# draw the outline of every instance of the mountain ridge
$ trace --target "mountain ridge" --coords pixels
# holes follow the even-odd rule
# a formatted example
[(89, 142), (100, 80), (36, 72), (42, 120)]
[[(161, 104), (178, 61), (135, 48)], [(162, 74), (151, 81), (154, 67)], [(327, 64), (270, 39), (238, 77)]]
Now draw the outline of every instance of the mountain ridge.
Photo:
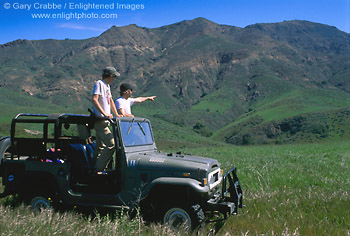
[[(108, 65), (114, 65), (122, 76), (111, 86), (114, 97), (118, 96), (118, 85), (124, 81), (134, 85), (136, 95), (157, 95), (157, 101), (134, 108), (135, 112), (191, 129), (195, 126), (197, 132), (202, 128), (201, 134), (215, 138), (222, 136), (218, 130), (236, 123), (244, 122), (247, 116), (254, 120), (254, 115), (276, 123), (282, 116), (273, 112), (289, 110), (291, 122), (299, 113), (296, 102), (304, 105), (301, 110), (307, 112), (313, 106), (318, 107), (317, 112), (328, 112), (350, 106), (347, 100), (350, 96), (350, 34), (338, 30), (334, 27), (307, 21), (288, 21), (277, 23), (259, 23), (242, 28), (226, 25), (220, 25), (203, 18), (198, 18), (152, 29), (133, 25), (119, 27), (113, 26), (99, 36), (83, 40), (18, 40), (0, 45), (0, 85), (2, 89), (40, 99), (45, 103), (54, 104), (64, 110), (85, 110), (90, 106), (91, 90), (93, 83), (101, 77), (101, 69)], [(225, 136), (242, 136), (237, 129), (226, 128)], [(335, 94), (327, 106), (319, 94)], [(250, 124), (253, 130), (258, 129), (259, 124)], [(290, 91), (293, 95), (291, 99), (284, 98)], [(228, 137), (224, 141), (237, 139)]]

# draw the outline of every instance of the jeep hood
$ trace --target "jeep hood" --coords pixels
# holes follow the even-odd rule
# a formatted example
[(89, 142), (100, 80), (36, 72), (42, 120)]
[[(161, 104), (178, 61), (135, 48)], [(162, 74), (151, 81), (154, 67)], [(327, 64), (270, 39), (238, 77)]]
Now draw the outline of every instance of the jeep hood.
[(170, 154), (158, 152), (144, 152), (146, 153), (131, 155), (128, 159), (128, 165), (133, 166), (139, 169), (153, 169), (170, 170), (174, 171), (179, 170), (183, 171), (186, 170), (197, 170), (199, 169), (208, 171), (214, 168), (219, 167), (219, 163), (217, 160), (209, 158), (182, 154)]

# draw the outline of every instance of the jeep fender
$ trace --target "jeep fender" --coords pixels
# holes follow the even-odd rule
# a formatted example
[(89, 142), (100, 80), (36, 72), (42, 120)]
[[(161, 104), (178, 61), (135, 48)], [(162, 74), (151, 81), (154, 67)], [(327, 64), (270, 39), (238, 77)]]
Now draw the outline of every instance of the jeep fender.
[(161, 177), (154, 180), (148, 185), (143, 193), (143, 197), (140, 203), (140, 206), (142, 213), (146, 220), (162, 220), (162, 213), (167, 207), (178, 206), (183, 206), (190, 207), (194, 204), (201, 204), (203, 199), (207, 199), (209, 191), (209, 186), (201, 186), (201, 182), (193, 179), (187, 178), (165, 177)]
[(209, 191), (209, 187), (207, 186), (201, 186), (200, 182), (194, 179), (186, 178), (166, 177), (161, 177), (152, 181), (150, 185), (149, 184), (143, 193), (144, 199), (153, 190), (158, 187), (163, 188), (177, 188), (188, 189), (192, 192), (196, 194), (203, 195), (208, 195)]
[(151, 185), (152, 187), (156, 185), (173, 185), (178, 186), (189, 187), (199, 193), (207, 193), (210, 191), (209, 190), (208, 186), (201, 186), (201, 182), (198, 181), (194, 179), (186, 178), (166, 177), (160, 177), (162, 178), (158, 178), (152, 181)]

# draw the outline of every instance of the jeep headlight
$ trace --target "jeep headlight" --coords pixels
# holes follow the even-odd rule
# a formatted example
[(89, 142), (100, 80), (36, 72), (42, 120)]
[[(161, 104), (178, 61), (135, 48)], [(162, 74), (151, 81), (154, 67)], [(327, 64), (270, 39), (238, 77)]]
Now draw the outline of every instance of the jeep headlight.
[(219, 184), (221, 183), (222, 179), (222, 170), (219, 168), (215, 170), (208, 174), (208, 184), (210, 189), (214, 188), (215, 187)]

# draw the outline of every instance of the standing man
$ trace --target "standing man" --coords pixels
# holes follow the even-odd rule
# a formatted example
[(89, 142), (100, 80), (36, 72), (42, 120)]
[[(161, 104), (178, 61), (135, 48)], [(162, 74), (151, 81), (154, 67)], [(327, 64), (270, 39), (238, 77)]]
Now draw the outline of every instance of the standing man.
[[(116, 77), (121, 76), (114, 67), (106, 67), (103, 72), (102, 76), (102, 80), (98, 80), (94, 85), (92, 97), (93, 111), (96, 116), (100, 118), (106, 117), (112, 119), (113, 117), (111, 111), (116, 115), (114, 116), (119, 117), (111, 93), (110, 84), (114, 81)], [(94, 127), (96, 131), (96, 145), (93, 157), (95, 162), (95, 169), (100, 172), (105, 169), (112, 158), (115, 148), (114, 138), (109, 128), (110, 123), (106, 120), (100, 119), (102, 120), (96, 120)]]
[(132, 88), (130, 84), (124, 83), (120, 85), (120, 97), (116, 99), (115, 105), (116, 103), (116, 108), (119, 114), (125, 117), (134, 117), (131, 112), (131, 106), (135, 103), (141, 103), (148, 100), (154, 101), (154, 98), (156, 98), (156, 96), (132, 98)]

